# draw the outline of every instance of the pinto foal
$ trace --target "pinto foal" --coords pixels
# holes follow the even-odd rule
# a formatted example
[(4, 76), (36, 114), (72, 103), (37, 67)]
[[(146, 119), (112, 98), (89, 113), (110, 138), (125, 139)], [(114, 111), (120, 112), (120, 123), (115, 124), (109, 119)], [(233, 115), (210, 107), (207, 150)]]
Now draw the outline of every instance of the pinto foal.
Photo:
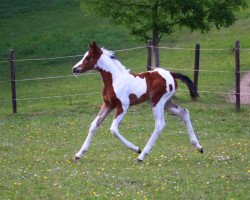
[[(174, 104), (172, 98), (176, 91), (177, 87), (176, 79), (179, 79), (187, 85), (192, 98), (196, 99), (198, 95), (196, 88), (191, 80), (187, 77), (178, 73), (171, 73), (168, 71), (159, 68), (146, 72), (137, 74), (133, 74), (128, 70), (118, 61), (113, 53), (97, 46), (95, 42), (91, 44), (89, 44), (89, 49), (84, 56), (73, 68), (73, 73), (77, 74), (85, 72), (89, 70), (96, 70), (100, 72), (103, 82), (103, 89), (102, 93), (103, 97), (103, 103), (97, 116), (91, 124), (87, 137), (79, 152), (75, 155), (74, 160), (79, 160), (81, 157), (88, 149), (92, 138), (97, 129), (111, 111), (115, 110), (114, 118), (110, 130), (116, 138), (117, 138), (128, 148), (135, 152), (139, 153), (137, 160), (142, 161), (151, 151), (153, 146), (162, 130), (166, 126), (164, 112), (166, 110), (175, 115), (185, 122), (187, 128), (190, 141), (202, 154), (203, 150), (194, 132), (190, 119), (188, 111)], [(153, 110), (155, 121), (155, 128), (150, 138), (142, 151), (136, 146), (121, 135), (118, 128), (129, 107), (133, 105), (141, 103), (149, 100)]]

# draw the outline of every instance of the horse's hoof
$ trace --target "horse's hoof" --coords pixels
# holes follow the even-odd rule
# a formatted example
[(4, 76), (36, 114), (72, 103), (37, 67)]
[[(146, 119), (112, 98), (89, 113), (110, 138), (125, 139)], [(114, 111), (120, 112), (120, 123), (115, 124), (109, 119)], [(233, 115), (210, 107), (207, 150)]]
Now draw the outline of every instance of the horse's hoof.
[(143, 160), (137, 158), (137, 162), (142, 162)]
[(140, 153), (142, 152), (140, 148), (139, 149), (137, 152), (138, 154), (142, 154)]
[(203, 148), (197, 150), (202, 154), (204, 153), (204, 152)]
[(74, 162), (78, 162), (80, 159), (80, 157), (75, 156), (73, 159)]

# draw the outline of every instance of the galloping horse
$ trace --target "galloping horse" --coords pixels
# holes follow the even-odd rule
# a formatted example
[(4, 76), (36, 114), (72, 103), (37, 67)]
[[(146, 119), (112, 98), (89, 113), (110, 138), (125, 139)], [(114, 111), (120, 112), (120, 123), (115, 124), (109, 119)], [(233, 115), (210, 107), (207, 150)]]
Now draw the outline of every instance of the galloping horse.
[[(168, 71), (158, 68), (151, 71), (135, 74), (132, 73), (123, 66), (115, 56), (114, 53), (103, 48), (99, 48), (94, 41), (92, 44), (89, 44), (89, 49), (84, 56), (73, 68), (73, 73), (77, 74), (85, 72), (89, 70), (96, 70), (100, 72), (103, 82), (103, 89), (102, 93), (103, 97), (103, 103), (97, 116), (91, 124), (87, 137), (79, 152), (74, 157), (75, 162), (81, 158), (81, 157), (88, 149), (92, 138), (97, 129), (111, 111), (115, 110), (114, 118), (110, 130), (116, 138), (117, 138), (128, 148), (135, 152), (139, 153), (137, 160), (140, 162), (144, 160), (145, 156), (151, 152), (153, 146), (166, 124), (165, 122), (164, 109), (175, 115), (185, 122), (188, 132), (189, 138), (192, 144), (197, 148), (199, 152), (203, 153), (203, 149), (198, 140), (194, 132), (190, 119), (188, 111), (174, 104), (172, 98), (176, 91), (177, 87), (176, 79), (179, 79), (187, 85), (191, 96), (195, 100), (198, 96), (197, 90), (193, 82), (188, 77), (178, 73), (171, 73)], [(152, 108), (155, 120), (155, 127), (151, 136), (143, 150), (136, 146), (121, 135), (118, 128), (120, 123), (131, 105), (139, 104), (148, 100)]]

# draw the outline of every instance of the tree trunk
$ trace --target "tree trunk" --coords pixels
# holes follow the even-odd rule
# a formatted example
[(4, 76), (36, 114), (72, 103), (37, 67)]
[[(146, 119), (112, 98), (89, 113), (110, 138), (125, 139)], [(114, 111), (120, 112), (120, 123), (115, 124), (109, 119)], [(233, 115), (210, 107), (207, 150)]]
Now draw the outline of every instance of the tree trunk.
[(159, 44), (159, 35), (157, 23), (158, 21), (158, 5), (159, 7), (158, 1), (156, 1), (152, 8), (152, 24), (153, 28), (152, 37), (154, 49), (153, 52), (154, 50), (154, 60), (155, 64), (154, 67), (158, 67), (160, 66), (159, 55), (158, 42)]

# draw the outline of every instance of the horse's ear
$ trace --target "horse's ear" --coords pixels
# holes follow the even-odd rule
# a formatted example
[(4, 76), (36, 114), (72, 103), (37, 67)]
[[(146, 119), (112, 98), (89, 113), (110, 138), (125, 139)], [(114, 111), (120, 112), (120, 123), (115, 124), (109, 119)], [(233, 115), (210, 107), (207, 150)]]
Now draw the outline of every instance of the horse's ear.
[(88, 48), (89, 46), (89, 50), (92, 49), (92, 45), (89, 41)]
[(92, 46), (95, 50), (97, 47), (97, 45), (95, 41), (93, 41)]

